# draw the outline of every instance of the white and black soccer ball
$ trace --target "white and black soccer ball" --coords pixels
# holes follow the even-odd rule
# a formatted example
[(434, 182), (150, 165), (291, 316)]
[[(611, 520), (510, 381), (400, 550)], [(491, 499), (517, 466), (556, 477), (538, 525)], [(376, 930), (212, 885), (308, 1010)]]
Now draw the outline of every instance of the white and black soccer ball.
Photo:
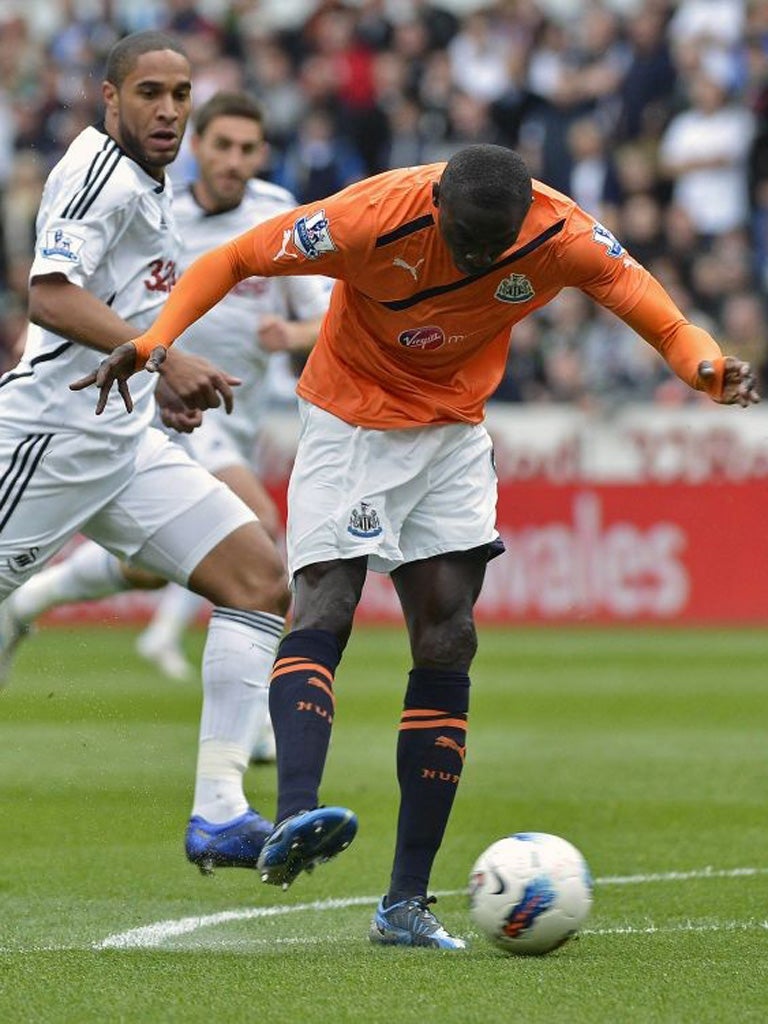
[(538, 832), (520, 832), (495, 842), (482, 853), (473, 866), (469, 879), (470, 915), (477, 927), (498, 947), (507, 952), (526, 955), (541, 955), (556, 949), (579, 931), (589, 914), (592, 902), (592, 880), (588, 866), (580, 851), (568, 841), (556, 835)]

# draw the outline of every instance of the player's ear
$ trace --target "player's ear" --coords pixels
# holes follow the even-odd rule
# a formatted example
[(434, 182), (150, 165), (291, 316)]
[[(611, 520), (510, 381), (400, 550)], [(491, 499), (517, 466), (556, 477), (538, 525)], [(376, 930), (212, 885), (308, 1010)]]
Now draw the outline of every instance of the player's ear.
[(116, 110), (118, 103), (118, 89), (113, 83), (105, 79), (102, 83), (102, 95), (105, 105), (108, 110)]

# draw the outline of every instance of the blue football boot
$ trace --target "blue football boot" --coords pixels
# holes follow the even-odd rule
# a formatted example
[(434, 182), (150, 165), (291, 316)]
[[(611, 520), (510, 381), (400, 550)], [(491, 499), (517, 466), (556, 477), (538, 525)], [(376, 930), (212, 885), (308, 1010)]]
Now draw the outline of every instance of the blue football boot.
[(425, 947), (450, 950), (466, 950), (466, 944), (464, 940), (451, 935), (428, 908), (437, 898), (421, 896), (403, 900), (385, 908), (383, 898), (379, 903), (372, 922), (369, 934), (370, 939), (374, 944)]
[(216, 867), (242, 867), (255, 869), (265, 841), (273, 829), (273, 823), (249, 807), (245, 813), (227, 822), (214, 824), (199, 816), (191, 817), (186, 830), (185, 849), (188, 860), (197, 865), (202, 874), (211, 875)]
[(357, 817), (351, 810), (340, 807), (320, 807), (312, 810), (299, 812), (286, 819), (277, 826), (264, 844), (258, 860), (258, 867), (263, 882), (287, 888), (302, 871), (311, 871), (315, 866), (332, 858), (350, 845), (357, 832)]

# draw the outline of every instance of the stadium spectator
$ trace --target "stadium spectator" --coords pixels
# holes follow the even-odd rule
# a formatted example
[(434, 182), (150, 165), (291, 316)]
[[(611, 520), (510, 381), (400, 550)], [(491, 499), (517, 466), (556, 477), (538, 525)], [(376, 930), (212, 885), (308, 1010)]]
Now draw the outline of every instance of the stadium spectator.
[(453, 84), (449, 59), (445, 51), (435, 51), (427, 56), (423, 72), (415, 86), (415, 94), (422, 106), (424, 113), (422, 121), (423, 128), (428, 139), (435, 144), (441, 143), (448, 133), (450, 103), (453, 91)]
[(44, 182), (39, 161), (30, 152), (22, 152), (14, 162), (10, 177), (3, 192), (0, 206), (3, 228), (3, 246), (2, 259), (9, 291), (22, 303), (26, 301), (27, 284), (35, 237), (35, 220), (41, 197)]
[(661, 169), (673, 182), (673, 201), (687, 213), (702, 239), (709, 239), (735, 229), (746, 229), (749, 213), (746, 166), (754, 131), (754, 120), (750, 111), (730, 102), (726, 87), (704, 70), (695, 73), (688, 83), (692, 106), (672, 117), (660, 142)]
[(664, 252), (662, 233), (663, 216), (660, 204), (653, 196), (641, 192), (626, 198), (617, 211), (616, 231), (630, 253), (644, 265), (648, 266)]
[(614, 227), (616, 219), (616, 208), (620, 199), (619, 184), (614, 162), (608, 148), (604, 131), (597, 117), (590, 115), (573, 120), (568, 130), (567, 141), (571, 164), (569, 192), (579, 205), (597, 219)]
[(589, 371), (592, 354), (598, 343), (595, 338), (596, 321), (591, 304), (585, 294), (573, 288), (566, 288), (547, 306), (542, 317), (541, 348), (546, 377), (552, 401), (579, 405), (585, 403), (587, 394), (585, 375)]
[(363, 176), (365, 169), (359, 154), (342, 132), (336, 122), (334, 115), (321, 106), (306, 113), (298, 129), (295, 139), (291, 141), (273, 169), (274, 180), (296, 196), (300, 202), (308, 202), (340, 189)]
[(493, 120), (489, 106), (476, 96), (454, 89), (451, 95), (448, 111), (448, 129), (442, 152), (434, 156), (446, 159), (460, 148), (477, 143), (489, 143), (502, 144), (501, 134)]
[(727, 89), (735, 84), (738, 44), (745, 27), (745, 3), (741, 0), (684, 0), (676, 5), (668, 26), (669, 37), (673, 48), (680, 55), (685, 50), (697, 67), (708, 76), (721, 81)]
[(520, 322), (515, 328), (514, 345), (510, 344), (502, 378), (489, 400), (518, 403), (536, 402), (541, 403), (552, 399), (544, 363), (541, 340), (542, 322), (540, 317), (532, 316)]
[(247, 275), (324, 274), (338, 279), (320, 336), (299, 382), (303, 429), (289, 489), (288, 551), (295, 592), (293, 627), (280, 644), (270, 687), (270, 708), (277, 741), (278, 783), (277, 827), (264, 845), (258, 865), (265, 882), (287, 886), (304, 870), (339, 853), (355, 838), (356, 816), (346, 808), (317, 806), (335, 710), (333, 685), (368, 569), (391, 574), (407, 626), (413, 659), (399, 729), (397, 767), (401, 798), (391, 882), (374, 915), (369, 937), (375, 943), (463, 949), (465, 942), (449, 934), (430, 911), (427, 883), (447, 825), (465, 758), (471, 665), (477, 645), (473, 608), (481, 590), (488, 560), (499, 552), (495, 518), (495, 477), (490, 438), (483, 425), (485, 403), (505, 371), (510, 328), (571, 285), (617, 315), (658, 350), (685, 383), (719, 402), (748, 406), (758, 399), (748, 364), (723, 355), (711, 336), (686, 321), (663, 290), (610, 233), (563, 195), (535, 181), (515, 151), (484, 144), (463, 149), (447, 163), (390, 171), (265, 223), (195, 261), (180, 280), (153, 326), (143, 336), (120, 346), (76, 387), (97, 384), (101, 409), (116, 382), (128, 404), (128, 379), (143, 366), (161, 366), (166, 349), (189, 325)]
[(640, 9), (630, 14), (627, 20), (626, 31), (629, 44), (629, 61), (618, 88), (620, 104), (616, 133), (617, 137), (624, 140), (655, 139), (671, 115), (673, 99), (676, 93), (677, 71), (671, 55), (666, 30), (667, 18), (662, 8), (641, 4)]
[(263, 39), (255, 35), (246, 37), (245, 43), (249, 57), (246, 66), (246, 85), (249, 92), (254, 94), (262, 104), (269, 106), (269, 130), (271, 147), (281, 152), (292, 137), (307, 108), (307, 99), (296, 79), (295, 69), (288, 52), (273, 39)]
[(499, 99), (506, 92), (508, 77), (508, 65), (511, 55), (511, 43), (506, 34), (500, 33), (489, 11), (479, 10), (470, 14), (448, 45), (447, 50), (451, 64), (453, 82), (461, 92), (487, 105)]
[[(178, 352), (159, 379), (147, 378), (137, 392), (134, 416), (126, 416), (121, 403), (108, 402), (100, 422), (86, 397), (66, 391), (65, 380), (91, 368), (95, 353), (136, 335), (151, 319), (168, 294), (176, 275), (178, 244), (165, 169), (177, 153), (191, 105), (190, 65), (178, 42), (163, 33), (149, 32), (124, 37), (109, 53), (104, 84), (104, 131), (89, 126), (78, 136), (47, 179), (39, 213), (35, 258), (30, 272), (29, 329), (21, 363), (0, 380), (0, 457), (3, 467), (0, 599), (0, 647), (5, 668), (24, 630), (24, 610), (12, 608), (14, 591), (33, 577), (76, 533), (82, 532), (116, 556), (198, 591), (213, 603), (203, 666), (203, 705), (193, 807), (185, 838), (186, 857), (207, 873), (215, 865), (253, 867), (271, 824), (248, 806), (242, 779), (264, 705), (266, 683), (289, 601), (282, 561), (272, 540), (245, 503), (151, 424), (156, 395), (167, 419), (184, 428), (200, 419), (184, 402), (202, 409), (231, 404), (234, 379), (200, 358)], [(82, 576), (99, 575), (109, 555), (93, 547), (78, 564)]]

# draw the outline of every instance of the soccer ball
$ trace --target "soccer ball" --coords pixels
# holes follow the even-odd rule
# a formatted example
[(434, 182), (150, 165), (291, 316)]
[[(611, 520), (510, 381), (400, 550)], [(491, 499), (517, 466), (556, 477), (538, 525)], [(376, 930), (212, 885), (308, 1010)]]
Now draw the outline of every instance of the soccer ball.
[(592, 901), (592, 881), (589, 869), (581, 853), (568, 841), (558, 836), (537, 832), (521, 832), (496, 841), (482, 853), (473, 866), (469, 880), (470, 916), (479, 929), (498, 947), (507, 952), (526, 955), (541, 955), (558, 948), (579, 930), (588, 916)]

